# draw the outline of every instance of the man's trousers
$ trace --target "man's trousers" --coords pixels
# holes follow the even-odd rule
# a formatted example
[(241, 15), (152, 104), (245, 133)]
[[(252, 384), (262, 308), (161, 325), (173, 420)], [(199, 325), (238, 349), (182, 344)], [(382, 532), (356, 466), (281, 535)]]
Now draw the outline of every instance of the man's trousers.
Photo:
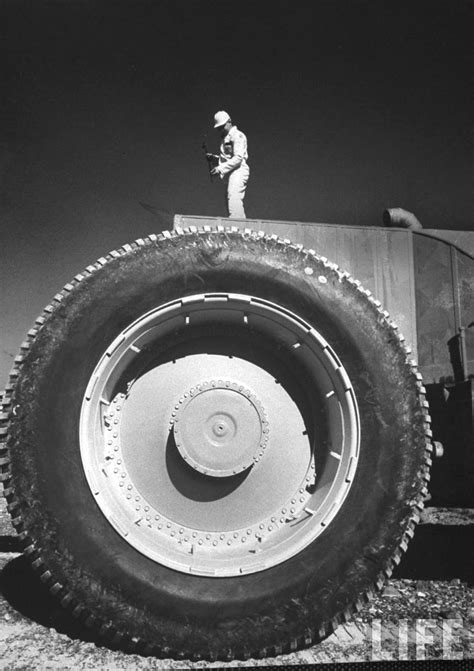
[(238, 218), (246, 218), (243, 202), (245, 196), (246, 188), (249, 176), (249, 166), (245, 163), (229, 173), (227, 189), (227, 204), (229, 217)]

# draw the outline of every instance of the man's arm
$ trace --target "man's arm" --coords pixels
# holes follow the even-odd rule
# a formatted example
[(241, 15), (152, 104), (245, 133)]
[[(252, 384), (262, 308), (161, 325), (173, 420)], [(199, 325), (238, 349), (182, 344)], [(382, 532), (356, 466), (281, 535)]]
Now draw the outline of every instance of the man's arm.
[(220, 159), (218, 158), (220, 157), (208, 152), (207, 145), (205, 139), (202, 144), (202, 147), (205, 153), (206, 159), (207, 160), (210, 177), (212, 183), (212, 178), (215, 173), (213, 172), (214, 168), (214, 163)]
[(244, 134), (240, 132), (238, 132), (235, 137), (233, 143), (233, 156), (224, 162), (219, 164), (213, 171), (213, 174), (219, 174), (222, 176), (239, 167), (244, 159), (246, 142)]

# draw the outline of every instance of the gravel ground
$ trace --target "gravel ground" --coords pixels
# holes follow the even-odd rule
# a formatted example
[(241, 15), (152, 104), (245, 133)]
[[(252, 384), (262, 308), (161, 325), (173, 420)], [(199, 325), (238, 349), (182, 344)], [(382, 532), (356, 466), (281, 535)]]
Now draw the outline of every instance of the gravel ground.
[(375, 618), (380, 618), (386, 621), (397, 622), (401, 619), (460, 619), (469, 620), (474, 625), (473, 589), (456, 577), (449, 582), (443, 581), (409, 580), (410, 579), (392, 580), (384, 587), (381, 593), (377, 594), (354, 619), (358, 622), (369, 622)]
[[(233, 661), (225, 666), (294, 666), (335, 662), (361, 662), (382, 660), (455, 659), (474, 660), (474, 574), (472, 556), (472, 533), (474, 529), (474, 510), (428, 508), (404, 559), (391, 580), (348, 624), (342, 625), (328, 638), (318, 645), (287, 655), (261, 660)], [(146, 658), (96, 645), (90, 632), (81, 628), (56, 602), (45, 589), (21, 554), (3, 502), (0, 511), (0, 669), (182, 669), (223, 667), (222, 662), (187, 662), (165, 659)]]

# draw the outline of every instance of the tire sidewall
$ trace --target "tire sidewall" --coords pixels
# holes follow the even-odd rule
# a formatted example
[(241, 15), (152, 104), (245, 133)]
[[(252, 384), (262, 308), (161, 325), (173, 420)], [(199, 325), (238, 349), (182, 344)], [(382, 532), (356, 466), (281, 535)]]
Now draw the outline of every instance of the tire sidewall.
[[(421, 488), (418, 474), (423, 461), (423, 429), (415, 382), (397, 338), (360, 290), (320, 260), (271, 240), (248, 240), (244, 246), (240, 235), (196, 235), (143, 246), (115, 259), (83, 280), (64, 298), (39, 333), (24, 364), (13, 402), (27, 410), (13, 422), (12, 472), (22, 501), (25, 523), (32, 538), (37, 539), (46, 565), (80, 602), (100, 613), (101, 618), (122, 617), (115, 607), (118, 598), (131, 606), (122, 614), (129, 630), (168, 631), (177, 638), (182, 630), (167, 623), (190, 618), (203, 630), (216, 620), (239, 620), (253, 614), (285, 609), (290, 599), (301, 599), (316, 625), (332, 617), (371, 585), (397, 549), (410, 513), (410, 502)], [(153, 308), (184, 296), (222, 291), (244, 293), (272, 301), (299, 315), (322, 334), (337, 354), (351, 379), (360, 412), (361, 440), (359, 463), (348, 497), (330, 526), (309, 546), (289, 560), (265, 571), (236, 578), (213, 579), (186, 575), (157, 564), (138, 552), (115, 532), (98, 507), (87, 484), (80, 456), (78, 425), (83, 396), (94, 367), (115, 337), (127, 326)], [(134, 611), (135, 626), (130, 620), (130, 608)]]

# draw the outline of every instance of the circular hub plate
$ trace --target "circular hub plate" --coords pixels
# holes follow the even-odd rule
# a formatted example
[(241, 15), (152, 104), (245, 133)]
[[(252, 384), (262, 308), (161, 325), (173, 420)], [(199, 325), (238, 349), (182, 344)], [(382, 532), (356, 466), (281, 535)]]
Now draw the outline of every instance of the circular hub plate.
[(267, 443), (268, 427), (261, 404), (252, 393), (242, 385), (234, 382), (213, 381), (202, 383), (179, 399), (178, 408), (174, 413), (174, 436), (176, 446), (184, 460), (198, 472), (215, 477), (228, 477), (239, 473), (248, 469), (262, 457)]
[(176, 570), (206, 576), (234, 576), (264, 570), (296, 555), (319, 536), (338, 513), (352, 485), (358, 462), (360, 429), (357, 405), (351, 382), (336, 353), (315, 328), (290, 311), (260, 298), (235, 294), (202, 294), (164, 304), (139, 318), (116, 337), (98, 363), (85, 392), (80, 420), (80, 444), (84, 471), (99, 508), (123, 539), (149, 558)]

